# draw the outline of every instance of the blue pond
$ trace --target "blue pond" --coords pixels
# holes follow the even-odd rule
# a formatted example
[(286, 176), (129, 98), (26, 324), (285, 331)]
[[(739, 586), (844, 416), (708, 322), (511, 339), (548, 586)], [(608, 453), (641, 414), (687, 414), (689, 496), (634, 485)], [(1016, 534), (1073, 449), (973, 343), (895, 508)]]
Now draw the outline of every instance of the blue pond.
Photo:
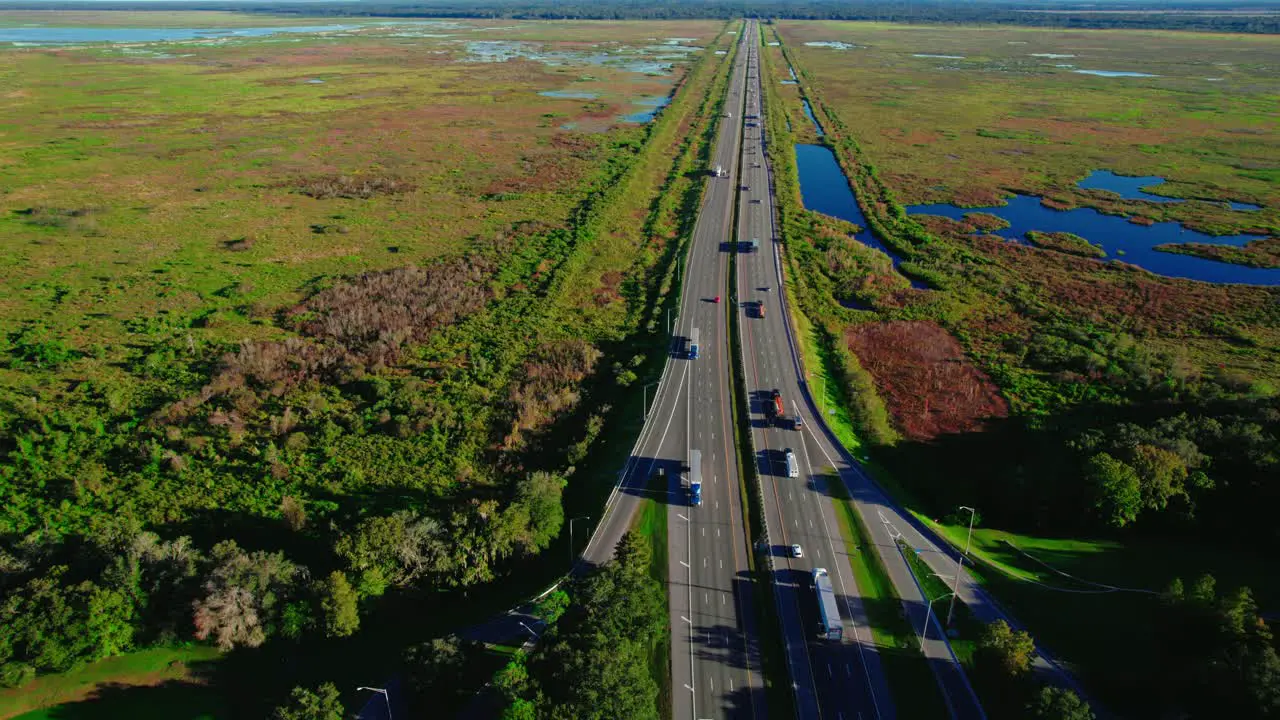
[(599, 97), (598, 93), (583, 91), (550, 90), (537, 93), (541, 96), (563, 99), (592, 100)]
[(1180, 202), (1180, 199), (1161, 196), (1146, 192), (1140, 189), (1145, 186), (1157, 186), (1165, 183), (1165, 179), (1157, 176), (1146, 176), (1136, 177), (1122, 176), (1106, 170), (1095, 170), (1089, 176), (1078, 182), (1077, 186), (1083, 189), (1100, 189), (1115, 192), (1125, 199), (1149, 200), (1165, 202)]
[(93, 43), (98, 42), (159, 42), (224, 37), (231, 38), (258, 37), (281, 33), (304, 33), (333, 32), (357, 29), (359, 25), (319, 25), (315, 26), (293, 26), (225, 29), (215, 28), (105, 28), (83, 27), (38, 27), (0, 28), (0, 42), (43, 44)]
[[(902, 260), (884, 246), (867, 228), (867, 222), (832, 151), (824, 145), (798, 144), (795, 148), (801, 187), (802, 201), (806, 209), (832, 216), (855, 224), (864, 228), (855, 235), (855, 239), (888, 255), (897, 269)], [(924, 289), (926, 285), (908, 277), (913, 287)]]
[(1104, 215), (1090, 208), (1058, 211), (1044, 207), (1036, 196), (1016, 195), (1003, 207), (966, 209), (947, 204), (916, 205), (907, 208), (909, 213), (937, 215), (959, 220), (967, 213), (979, 211), (1002, 217), (1012, 225), (994, 234), (1021, 243), (1027, 231), (1072, 232), (1106, 249), (1109, 259), (1119, 259), (1160, 275), (1219, 283), (1236, 283), (1280, 286), (1280, 269), (1252, 268), (1189, 256), (1157, 251), (1153, 248), (1159, 244), (1196, 242), (1240, 246), (1263, 237), (1254, 235), (1212, 236), (1187, 229), (1174, 222), (1160, 223), (1147, 227), (1132, 224), (1122, 217)]
[(634, 104), (648, 107), (649, 109), (636, 112), (624, 115), (622, 119), (626, 122), (639, 123), (646, 123), (652, 120), (660, 110), (670, 104), (671, 98), (667, 96), (655, 96), (634, 101)]
[[(1136, 177), (1122, 176), (1106, 170), (1095, 170), (1089, 176), (1078, 182), (1077, 186), (1083, 189), (1098, 189), (1114, 192), (1125, 199), (1142, 200), (1171, 203), (1184, 202), (1179, 198), (1166, 197), (1144, 191), (1142, 187), (1151, 187), (1155, 189), (1166, 182), (1164, 178), (1157, 176), (1146, 176)], [(1244, 211), (1260, 211), (1261, 206), (1249, 203), (1231, 201), (1227, 203), (1233, 210)]]

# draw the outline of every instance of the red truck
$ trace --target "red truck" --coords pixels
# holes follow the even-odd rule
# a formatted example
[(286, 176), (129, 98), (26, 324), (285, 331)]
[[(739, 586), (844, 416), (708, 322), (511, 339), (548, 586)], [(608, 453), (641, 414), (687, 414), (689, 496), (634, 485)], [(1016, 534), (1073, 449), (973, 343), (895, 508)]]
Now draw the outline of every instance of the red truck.
[(779, 390), (774, 390), (771, 398), (771, 402), (767, 407), (768, 414), (775, 418), (782, 419), (785, 413), (783, 401)]

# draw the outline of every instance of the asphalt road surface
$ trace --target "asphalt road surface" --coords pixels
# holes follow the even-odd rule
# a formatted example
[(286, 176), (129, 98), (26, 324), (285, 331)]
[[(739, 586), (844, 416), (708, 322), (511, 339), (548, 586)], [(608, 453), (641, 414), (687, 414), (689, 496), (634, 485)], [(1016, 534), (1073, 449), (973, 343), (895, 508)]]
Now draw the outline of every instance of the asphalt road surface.
[[(761, 483), (773, 566), (773, 587), (784, 639), (786, 663), (792, 677), (800, 718), (869, 719), (897, 717), (869, 630), (827, 487), (829, 481), (821, 474), (832, 464), (814, 448), (802, 423), (816, 419), (799, 393), (775, 245), (774, 209), (761, 113), (758, 49), (753, 46), (749, 56), (748, 89), (737, 236), (740, 249), (734, 311), (739, 312), (745, 378), (750, 400), (753, 451)], [(832, 581), (843, 626), (843, 640), (821, 640), (817, 598), (812, 579), (813, 568), (826, 568)], [(779, 417), (773, 409), (772, 393), (778, 390), (785, 412)], [(794, 457), (796, 477), (789, 476), (786, 453)], [(801, 557), (792, 557), (791, 545), (800, 545)], [(795, 427), (797, 414), (803, 419), (800, 428)]]
[[(652, 494), (648, 478), (665, 469), (669, 489), (659, 498), (668, 503), (669, 593), (672, 630), (672, 701), (674, 718), (764, 718), (765, 708), (748, 561), (749, 543), (745, 530), (733, 435), (727, 296), (731, 226), (742, 131), (746, 54), (740, 51), (733, 68), (700, 210), (683, 272), (683, 290), (678, 317), (673, 324), (672, 351), (642, 433), (600, 527), (592, 537), (583, 559), (594, 564), (606, 561), (631, 522), (637, 498)], [(693, 507), (680, 479), (690, 474), (688, 467), (693, 450), (701, 454), (702, 503)], [(689, 344), (696, 331), (700, 347), (698, 359), (689, 358)], [(719, 165), (726, 176), (713, 178), (710, 170)], [(739, 43), (745, 49), (757, 40), (743, 36)]]

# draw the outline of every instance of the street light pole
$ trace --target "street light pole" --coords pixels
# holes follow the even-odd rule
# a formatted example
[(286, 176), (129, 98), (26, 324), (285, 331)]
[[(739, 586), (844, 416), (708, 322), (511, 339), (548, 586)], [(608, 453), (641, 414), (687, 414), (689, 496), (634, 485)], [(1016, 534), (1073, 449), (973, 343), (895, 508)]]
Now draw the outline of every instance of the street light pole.
[(590, 521), (590, 516), (581, 516), (570, 519), (569, 524), (570, 537), (569, 556), (570, 566), (573, 567), (574, 547), (574, 542), (573, 523), (578, 520), (585, 520)]
[(642, 420), (647, 418), (648, 414), (647, 401), (647, 389), (658, 383), (657, 381), (646, 384), (643, 389), (642, 402)]
[(529, 626), (522, 621), (517, 620), (518, 624), (520, 624), (526, 631), (530, 633), (531, 637), (536, 641), (540, 636), (532, 630)]
[(955, 601), (958, 591), (958, 583), (961, 571), (962, 561), (969, 553), (972, 531), (976, 513), (974, 508), (966, 506), (960, 506), (960, 510), (968, 510), (971, 515), (965, 549), (963, 554), (957, 557), (957, 568), (953, 582), (952, 597), (949, 607), (946, 626), (950, 627), (952, 621)]
[(923, 653), (923, 644), (927, 638), (928, 625), (931, 615), (932, 604), (949, 596), (954, 598), (954, 593), (949, 593), (928, 602), (925, 622), (922, 628), (920, 636), (920, 648)]
[(361, 686), (356, 689), (359, 690), (366, 690), (381, 694), (383, 696), (387, 706), (388, 720), (393, 720), (391, 705), (389, 698), (389, 692), (385, 689)]

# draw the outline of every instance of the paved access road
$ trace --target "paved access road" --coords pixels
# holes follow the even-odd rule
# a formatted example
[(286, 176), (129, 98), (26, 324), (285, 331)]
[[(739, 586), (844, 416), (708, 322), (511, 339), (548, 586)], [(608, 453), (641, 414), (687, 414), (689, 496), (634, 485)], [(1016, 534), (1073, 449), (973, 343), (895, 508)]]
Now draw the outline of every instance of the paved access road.
[[(729, 240), (742, 132), (741, 116), (746, 70), (746, 52), (740, 52), (733, 67), (703, 199), (683, 273), (683, 294), (673, 331), (673, 350), (631, 461), (598, 529), (584, 555), (586, 562), (604, 562), (631, 523), (636, 498), (648, 492), (649, 477), (661, 469), (667, 473), (669, 560), (669, 593), (672, 629), (672, 689), (674, 718), (764, 718), (765, 708), (748, 561), (749, 542), (745, 532), (731, 411), (730, 346), (727, 333)], [(681, 484), (694, 449), (701, 453), (702, 503), (694, 508)], [(687, 356), (695, 328), (700, 348), (697, 360)], [(725, 177), (711, 177), (714, 166), (722, 167)], [(741, 36), (740, 48), (756, 42)]]

